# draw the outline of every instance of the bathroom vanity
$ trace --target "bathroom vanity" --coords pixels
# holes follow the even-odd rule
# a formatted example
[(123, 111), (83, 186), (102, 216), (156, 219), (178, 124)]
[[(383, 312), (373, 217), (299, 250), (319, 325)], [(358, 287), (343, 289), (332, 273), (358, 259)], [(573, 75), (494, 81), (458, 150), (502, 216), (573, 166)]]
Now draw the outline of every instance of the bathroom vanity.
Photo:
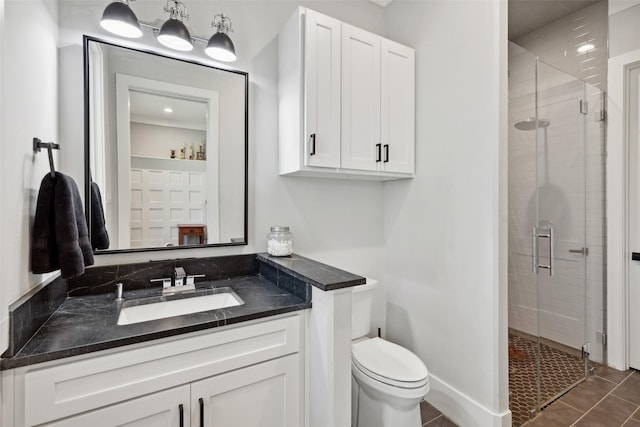
[[(328, 392), (319, 390), (333, 383), (337, 365), (350, 366), (342, 346), (326, 344), (341, 342), (342, 333), (335, 325), (351, 312), (335, 311), (331, 301), (350, 296), (350, 287), (364, 283), (365, 278), (295, 255), (281, 259), (259, 254), (192, 260), (185, 260), (185, 264), (208, 266), (218, 276), (205, 278), (196, 285), (199, 291), (231, 288), (244, 303), (237, 306), (118, 326), (117, 319), (123, 303), (115, 300), (113, 280), (124, 282), (124, 300), (129, 301), (161, 294), (160, 287), (128, 289), (128, 276), (132, 287), (143, 282), (141, 275), (158, 275), (158, 266), (140, 265), (136, 268), (116, 268), (125, 275), (113, 278), (106, 271), (88, 272), (88, 277), (107, 279), (105, 283), (96, 283), (95, 289), (113, 289), (107, 293), (86, 293), (67, 298), (15, 355), (1, 359), (3, 398), (3, 423), (14, 426), (109, 426), (116, 425), (139, 426), (161, 425), (180, 426), (289, 426), (318, 425), (308, 420), (319, 410), (304, 397)], [(69, 284), (71, 295), (85, 285)], [(317, 373), (324, 377), (322, 384), (317, 384)], [(229, 265), (241, 266), (235, 273)]]

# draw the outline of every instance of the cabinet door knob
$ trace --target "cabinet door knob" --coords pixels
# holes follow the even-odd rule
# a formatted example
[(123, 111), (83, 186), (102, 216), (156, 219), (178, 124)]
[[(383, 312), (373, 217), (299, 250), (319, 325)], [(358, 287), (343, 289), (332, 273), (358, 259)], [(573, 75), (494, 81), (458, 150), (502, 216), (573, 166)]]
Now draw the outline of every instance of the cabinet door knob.
[(389, 146), (390, 145), (386, 144), (384, 145), (385, 155), (384, 163), (389, 162)]
[(204, 427), (204, 403), (203, 398), (199, 398), (199, 402), (200, 418), (200, 427)]
[(380, 162), (381, 160), (381, 143), (377, 143), (379, 144), (376, 144), (376, 148), (377, 152), (376, 157), (376, 162)]
[(311, 145), (310, 150), (310, 154), (311, 156), (316, 154), (316, 135), (315, 133), (310, 135), (310, 143)]
[(184, 427), (184, 409), (183, 404), (179, 404), (179, 425), (180, 427)]

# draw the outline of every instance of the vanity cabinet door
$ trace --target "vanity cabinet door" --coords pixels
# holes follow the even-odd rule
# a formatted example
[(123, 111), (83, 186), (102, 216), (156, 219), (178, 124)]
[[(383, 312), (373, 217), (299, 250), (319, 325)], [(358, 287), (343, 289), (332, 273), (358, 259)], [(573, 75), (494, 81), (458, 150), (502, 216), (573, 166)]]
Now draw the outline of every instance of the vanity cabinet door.
[(191, 426), (213, 427), (217, 426), (232, 427), (298, 427), (303, 425), (302, 408), (304, 392), (300, 383), (300, 362), (298, 353), (223, 374), (207, 379), (192, 383), (191, 396), (192, 415)]
[(381, 121), (382, 161), (382, 170), (386, 172), (406, 173), (410, 174), (414, 173), (415, 167), (415, 50), (386, 39), (381, 39)]
[(305, 45), (304, 58), (305, 112), (304, 116), (305, 142), (305, 164), (309, 166), (339, 168), (340, 162), (340, 48), (341, 22), (335, 19), (310, 10), (306, 10), (304, 41)]
[(382, 145), (380, 137), (380, 45), (381, 37), (347, 24), (343, 24), (342, 39), (342, 113), (341, 128), (342, 152), (341, 167), (348, 169), (376, 171), (381, 160), (382, 152)]
[(148, 395), (140, 398), (129, 400), (124, 402), (88, 412), (80, 415), (42, 425), (50, 427), (111, 427), (115, 426), (126, 427), (191, 427), (190, 389), (189, 384)]

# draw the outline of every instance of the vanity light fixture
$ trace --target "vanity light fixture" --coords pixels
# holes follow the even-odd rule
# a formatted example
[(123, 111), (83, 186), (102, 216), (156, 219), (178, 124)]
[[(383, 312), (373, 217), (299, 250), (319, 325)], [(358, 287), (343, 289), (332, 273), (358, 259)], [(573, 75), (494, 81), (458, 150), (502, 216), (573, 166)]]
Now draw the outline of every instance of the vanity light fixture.
[(162, 26), (157, 36), (157, 40), (166, 47), (181, 51), (190, 51), (194, 48), (191, 39), (191, 35), (182, 20), (188, 20), (189, 16), (186, 7), (182, 1), (176, 0), (168, 0), (164, 8), (165, 12), (169, 13), (170, 17)]
[(143, 34), (136, 16), (129, 6), (129, 0), (115, 0), (105, 8), (100, 24), (105, 30), (120, 36), (130, 38), (140, 38)]
[(235, 48), (228, 34), (233, 31), (230, 19), (222, 13), (213, 17), (212, 27), (216, 28), (216, 32), (209, 40), (204, 52), (209, 56), (214, 59), (225, 62), (232, 62), (236, 60)]
[(141, 27), (145, 27), (151, 29), (160, 43), (168, 48), (181, 51), (191, 51), (196, 43), (202, 46), (206, 45), (205, 52), (209, 57), (222, 62), (232, 62), (236, 60), (235, 47), (228, 34), (233, 32), (231, 21), (226, 15), (222, 14), (215, 15), (212, 24), (216, 31), (209, 40), (196, 36), (192, 36), (183, 21), (189, 20), (189, 16), (186, 6), (181, 0), (167, 0), (164, 10), (170, 17), (160, 27), (155, 23), (139, 21), (129, 6), (129, 2), (134, 0), (114, 0), (105, 8), (100, 24), (106, 30), (114, 34), (130, 38), (137, 38), (143, 35)]

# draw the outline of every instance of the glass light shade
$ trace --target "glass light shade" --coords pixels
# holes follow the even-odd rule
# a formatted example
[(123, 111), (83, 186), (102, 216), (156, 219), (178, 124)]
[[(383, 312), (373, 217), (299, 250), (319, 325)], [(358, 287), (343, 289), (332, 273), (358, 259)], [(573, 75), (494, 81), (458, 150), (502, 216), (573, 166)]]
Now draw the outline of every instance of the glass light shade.
[(140, 38), (143, 34), (136, 16), (129, 6), (119, 1), (114, 1), (105, 8), (100, 24), (105, 30), (120, 36), (130, 38)]
[(228, 35), (222, 32), (216, 32), (210, 39), (205, 49), (205, 53), (212, 58), (224, 62), (232, 62), (236, 60), (235, 48), (231, 40)]
[(193, 47), (190, 34), (183, 22), (177, 19), (171, 18), (163, 24), (157, 37), (158, 41), (165, 46), (172, 49), (182, 51), (191, 51)]

